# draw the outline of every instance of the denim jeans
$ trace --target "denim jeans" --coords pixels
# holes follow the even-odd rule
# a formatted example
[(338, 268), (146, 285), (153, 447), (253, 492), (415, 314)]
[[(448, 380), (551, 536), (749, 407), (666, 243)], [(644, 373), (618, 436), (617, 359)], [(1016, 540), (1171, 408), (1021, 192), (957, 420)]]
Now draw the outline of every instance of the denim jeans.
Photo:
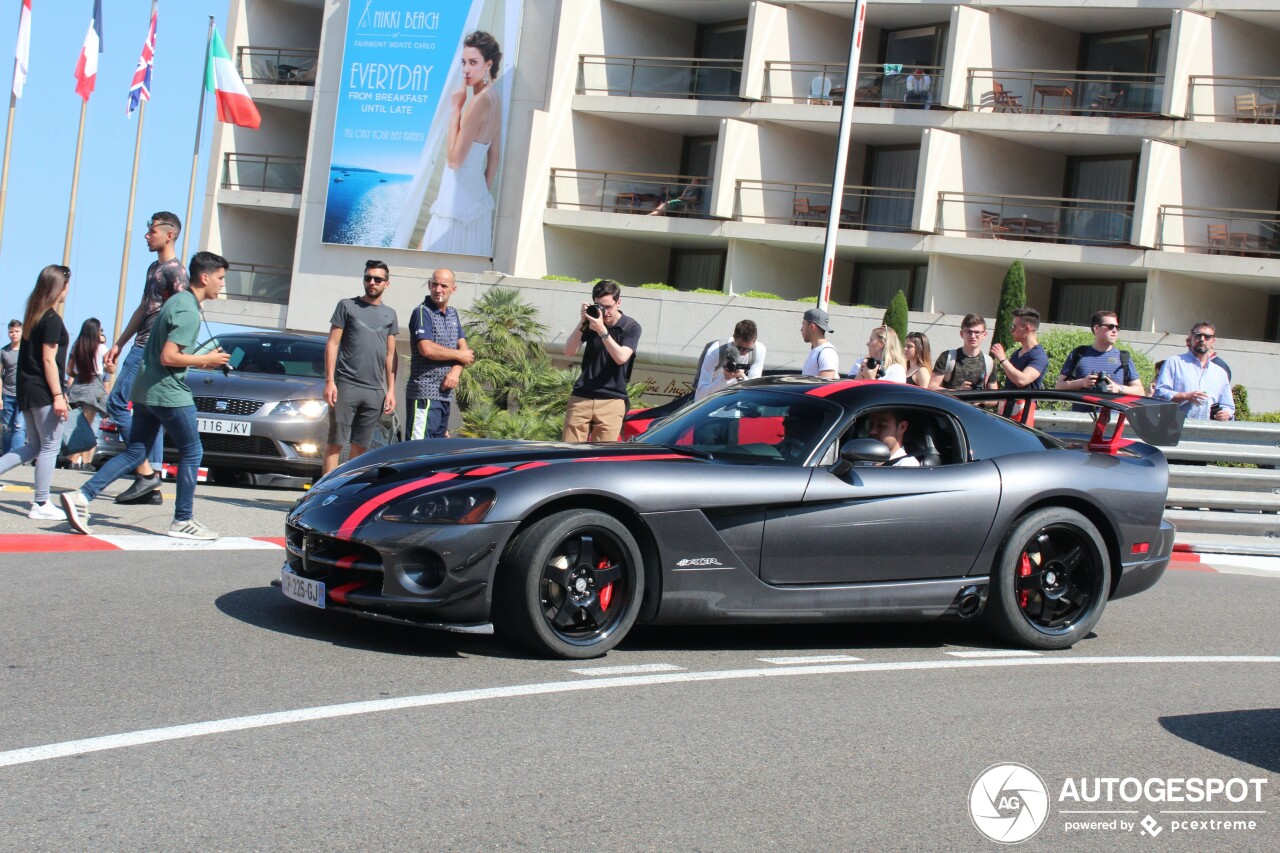
[(150, 406), (135, 402), (129, 442), (126, 450), (108, 461), (80, 490), (86, 499), (92, 501), (112, 482), (136, 468), (163, 427), (171, 437), (179, 450), (177, 489), (174, 519), (182, 522), (192, 518), (197, 475), (203, 452), (195, 406), (175, 407)]
[(4, 473), (22, 464), (35, 460), (34, 493), (34, 503), (45, 503), (49, 498), (49, 491), (63, 432), (64, 422), (55, 414), (52, 405), (30, 409), (25, 412), (25, 422), (29, 429), (24, 444), (13, 448), (7, 453), (0, 457), (0, 473)]
[(25, 444), (25, 433), (23, 412), (19, 411), (16, 402), (16, 395), (4, 394), (2, 398), (3, 406), (3, 412), (0, 416), (0, 430), (3, 434), (0, 444), (0, 456), (8, 453), (11, 449), (20, 448)]
[[(120, 434), (127, 445), (131, 440), (132, 413), (129, 408), (131, 389), (137, 374), (140, 369), (145, 346), (134, 344), (123, 361), (118, 365), (113, 384), (106, 401), (108, 416), (119, 426)], [(157, 433), (146, 455), (157, 471), (163, 460), (163, 433)]]

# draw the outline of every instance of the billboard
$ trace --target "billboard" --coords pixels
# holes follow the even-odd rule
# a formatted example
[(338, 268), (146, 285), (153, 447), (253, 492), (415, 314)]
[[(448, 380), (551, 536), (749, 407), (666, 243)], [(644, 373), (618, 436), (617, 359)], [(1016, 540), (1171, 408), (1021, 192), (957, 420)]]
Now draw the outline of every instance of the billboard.
[(492, 258), (495, 212), (510, 105), (522, 0), (350, 0), (324, 215), (323, 243), (409, 249)]

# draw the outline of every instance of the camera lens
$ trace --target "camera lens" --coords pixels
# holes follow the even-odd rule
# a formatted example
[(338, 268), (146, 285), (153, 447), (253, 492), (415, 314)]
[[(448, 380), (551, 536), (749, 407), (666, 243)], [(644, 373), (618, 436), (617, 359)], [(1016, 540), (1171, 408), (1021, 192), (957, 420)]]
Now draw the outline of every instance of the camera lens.
[(601, 309), (599, 305), (593, 304), (586, 308), (587, 315), (593, 318), (599, 318), (601, 315)]

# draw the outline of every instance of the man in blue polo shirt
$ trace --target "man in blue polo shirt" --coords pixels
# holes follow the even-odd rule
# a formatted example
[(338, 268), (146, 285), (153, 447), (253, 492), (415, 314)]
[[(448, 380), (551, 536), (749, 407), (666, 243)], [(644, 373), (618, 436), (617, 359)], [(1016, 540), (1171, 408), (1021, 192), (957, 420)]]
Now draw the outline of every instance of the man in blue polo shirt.
[(1091, 319), (1091, 327), (1095, 337), (1094, 345), (1078, 347), (1070, 353), (1064, 362), (1056, 383), (1057, 390), (1080, 391), (1093, 391), (1100, 375), (1106, 385), (1105, 392), (1114, 394), (1127, 393), (1138, 396), (1146, 396), (1136, 367), (1128, 353), (1119, 350), (1115, 345), (1119, 329), (1118, 317), (1113, 311), (1097, 311)]
[(446, 436), (454, 393), (463, 368), (473, 363), (475, 356), (468, 346), (457, 310), (449, 305), (449, 299), (456, 290), (456, 279), (452, 270), (441, 268), (434, 271), (428, 282), (429, 294), (422, 304), (415, 308), (410, 320), (411, 350), (410, 374), (406, 391), (409, 410), (406, 439), (441, 438)]

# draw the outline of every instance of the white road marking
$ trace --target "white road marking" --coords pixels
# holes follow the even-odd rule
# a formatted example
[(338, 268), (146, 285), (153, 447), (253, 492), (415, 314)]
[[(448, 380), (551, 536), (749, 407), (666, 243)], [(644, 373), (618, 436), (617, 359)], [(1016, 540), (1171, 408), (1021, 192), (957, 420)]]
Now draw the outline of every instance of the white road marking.
[(239, 550), (282, 550), (280, 545), (251, 538), (226, 536), (212, 541), (187, 540), (157, 535), (153, 536), (137, 535), (95, 535), (93, 538), (103, 541), (125, 551)]
[(948, 651), (944, 653), (957, 658), (973, 659), (1027, 657), (1039, 657), (1040, 653), (1027, 650), (991, 650)]
[(89, 753), (235, 731), (241, 731), (325, 719), (490, 700), (627, 687), (801, 676), (1005, 667), (1198, 664), (1280, 664), (1280, 656), (1187, 656), (1124, 656), (1016, 658), (996, 660), (935, 660), (886, 663), (856, 663), (693, 672), (674, 672), (486, 688), (305, 708), (88, 738), (0, 752), (0, 768)]
[(651, 664), (608, 666), (595, 667), (586, 669), (570, 669), (571, 672), (587, 676), (606, 676), (629, 675), (648, 673), (684, 671), (685, 668), (673, 664), (661, 663)]
[(849, 662), (854, 662), (863, 660), (862, 658), (841, 654), (834, 654), (830, 655), (792, 656), (762, 658), (756, 658), (760, 662), (778, 665), (794, 665)]

